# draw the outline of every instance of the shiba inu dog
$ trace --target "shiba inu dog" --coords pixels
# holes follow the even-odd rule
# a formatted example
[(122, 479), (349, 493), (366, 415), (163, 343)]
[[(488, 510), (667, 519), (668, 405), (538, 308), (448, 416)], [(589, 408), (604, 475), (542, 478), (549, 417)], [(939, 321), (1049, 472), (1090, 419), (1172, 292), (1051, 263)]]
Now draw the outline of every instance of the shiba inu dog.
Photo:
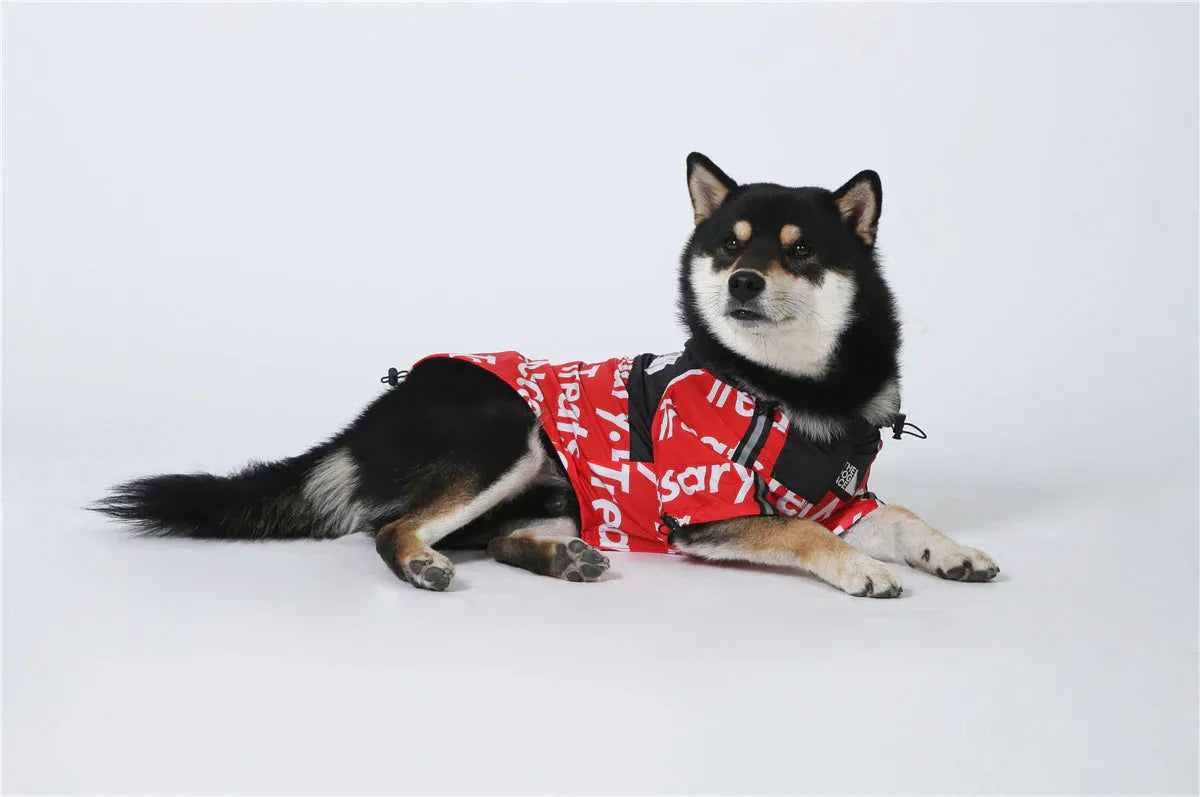
[(902, 585), (879, 560), (900, 563), (959, 582), (992, 580), (999, 569), (985, 553), (955, 543), (903, 507), (882, 503), (866, 486), (870, 467), (881, 446), (880, 428), (895, 425), (900, 408), (898, 316), (874, 252), (883, 196), (878, 175), (864, 170), (835, 191), (760, 183), (738, 185), (705, 156), (693, 152), (686, 163), (695, 226), (680, 258), (678, 304), (689, 336), (681, 352), (556, 365), (510, 352), (435, 355), (421, 360), (344, 430), (303, 454), (222, 477), (206, 474), (153, 476), (121, 485), (94, 507), (151, 535), (248, 540), (337, 537), (355, 532), (371, 533), (381, 558), (402, 579), (419, 588), (445, 590), (455, 570), (442, 549), (484, 547), (498, 562), (573, 581), (597, 581), (611, 564), (603, 550), (652, 551), (796, 567), (854, 596), (897, 597)]

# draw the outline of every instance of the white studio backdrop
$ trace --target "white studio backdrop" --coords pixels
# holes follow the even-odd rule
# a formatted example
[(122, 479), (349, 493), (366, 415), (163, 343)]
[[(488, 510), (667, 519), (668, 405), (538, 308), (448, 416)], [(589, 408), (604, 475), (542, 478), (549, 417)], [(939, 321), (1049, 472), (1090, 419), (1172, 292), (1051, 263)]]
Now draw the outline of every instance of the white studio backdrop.
[[(1194, 791), (1196, 787), (1197, 279), (1197, 7), (1193, 5), (5, 5), (3, 11), (4, 169), (4, 722), (6, 789), (20, 791)], [(437, 603), (392, 582), (367, 543), (244, 548), (131, 542), (78, 509), (115, 481), (149, 472), (229, 469), (298, 452), (342, 426), (379, 390), (378, 376), (435, 351), (517, 350), (558, 361), (675, 350), (683, 341), (673, 306), (677, 257), (691, 226), (683, 159), (693, 149), (709, 155), (736, 180), (836, 186), (864, 167), (882, 174), (881, 252), (905, 320), (904, 407), (931, 439), (887, 445), (872, 485), (999, 559), (1007, 580), (982, 590), (901, 574), (915, 594), (894, 608), (865, 607), (803, 579), (626, 557), (606, 592), (565, 591), (479, 561), (463, 566), (467, 590)], [(854, 695), (756, 695), (694, 669), (719, 628), (745, 645), (720, 672), (850, 679)], [(571, 696), (561, 735), (549, 708), (508, 702), (485, 686), (496, 671), (525, 689), (598, 689), (603, 707)], [(598, 686), (582, 662), (596, 654), (617, 671), (645, 673), (647, 687)], [(584, 600), (602, 640), (569, 623)], [(414, 622), (429, 636), (427, 665), (408, 632)], [(677, 601), (712, 612), (685, 620), (667, 610)], [(839, 652), (815, 662), (804, 639)], [(433, 726), (401, 714), (407, 699)], [(966, 705), (969, 727), (945, 719)], [(645, 602), (664, 612), (638, 621)]]

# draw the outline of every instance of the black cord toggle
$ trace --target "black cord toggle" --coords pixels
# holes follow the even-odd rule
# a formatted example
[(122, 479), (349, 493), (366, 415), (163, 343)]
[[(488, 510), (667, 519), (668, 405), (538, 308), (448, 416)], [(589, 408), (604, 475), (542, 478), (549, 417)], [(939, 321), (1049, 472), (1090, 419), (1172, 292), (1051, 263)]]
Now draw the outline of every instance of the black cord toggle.
[[(905, 434), (916, 437), (919, 439), (927, 439), (927, 435), (920, 427), (906, 421), (906, 415), (902, 413), (897, 413), (891, 427), (893, 434), (893, 439), (899, 440)], [(914, 431), (910, 431), (909, 426)]]
[(409, 375), (409, 370), (400, 371), (393, 367), (388, 369), (387, 376), (381, 377), (380, 382), (395, 387)]
[(668, 540), (675, 534), (682, 530), (682, 525), (679, 521), (664, 512), (660, 517), (660, 519), (663, 524), (668, 530)]

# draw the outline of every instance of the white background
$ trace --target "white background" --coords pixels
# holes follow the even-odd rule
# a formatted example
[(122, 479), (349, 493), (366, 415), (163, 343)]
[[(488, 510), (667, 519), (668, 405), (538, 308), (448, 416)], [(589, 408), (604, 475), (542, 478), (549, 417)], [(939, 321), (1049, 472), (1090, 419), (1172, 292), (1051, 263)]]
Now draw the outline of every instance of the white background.
[[(18, 792), (1148, 792), (1197, 790), (1197, 6), (1179, 6), (206, 6), (4, 6), (4, 788)], [(857, 601), (802, 575), (616, 555), (615, 577), (594, 586), (552, 581), (467, 556), (451, 593), (422, 594), (395, 580), (366, 539), (254, 546), (130, 539), (80, 508), (114, 482), (154, 471), (218, 470), (297, 453), (335, 430), (381, 389), (377, 377), (433, 351), (514, 349), (559, 360), (677, 349), (683, 338), (672, 311), (677, 254), (691, 228), (683, 158), (696, 148), (738, 179), (834, 187), (863, 167), (880, 171), (885, 191), (880, 243), (906, 322), (904, 407), (931, 439), (888, 443), (872, 477), (875, 490), (997, 558), (1004, 572), (993, 585), (946, 584), (903, 567), (903, 600)]]

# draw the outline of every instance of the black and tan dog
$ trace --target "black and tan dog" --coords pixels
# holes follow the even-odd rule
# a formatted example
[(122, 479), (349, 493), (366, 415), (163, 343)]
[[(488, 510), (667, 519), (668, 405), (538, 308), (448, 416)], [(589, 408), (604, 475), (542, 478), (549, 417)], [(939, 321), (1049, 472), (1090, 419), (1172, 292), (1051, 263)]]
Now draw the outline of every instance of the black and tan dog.
[[(878, 428), (892, 424), (899, 410), (899, 327), (892, 296), (874, 256), (882, 188), (875, 172), (863, 171), (836, 191), (765, 184), (738, 185), (704, 156), (692, 153), (686, 171), (696, 225), (681, 257), (679, 304), (690, 338), (682, 354), (619, 359), (608, 364), (555, 366), (517, 357), (512, 376), (497, 376), (496, 358), (445, 356), (424, 360), (339, 434), (298, 457), (251, 467), (228, 477), (199, 474), (154, 476), (121, 485), (95, 508), (153, 535), (249, 540), (337, 537), (357, 531), (374, 534), (379, 553), (396, 574), (415, 586), (442, 591), (450, 584), (455, 567), (438, 549), (485, 546), (497, 561), (569, 580), (595, 581), (610, 565), (600, 548), (630, 549), (630, 535), (644, 534), (648, 544), (704, 558), (796, 566), (855, 596), (894, 597), (902, 591), (892, 572), (875, 560), (898, 562), (956, 581), (987, 581), (999, 571), (988, 555), (950, 540), (903, 507), (881, 503), (866, 491), (866, 471), (878, 447)], [(721, 404), (733, 389), (746, 418), (727, 441), (687, 412), (686, 380), (709, 389), (707, 401)], [(613, 425), (602, 435), (581, 426), (589, 388), (583, 375), (606, 382), (604, 401), (616, 396), (624, 404), (603, 414)], [(674, 454), (661, 447), (677, 434), (707, 446), (696, 460), (662, 464)], [(688, 501), (688, 514), (672, 513), (668, 501)], [(612, 436), (601, 458), (595, 446)], [(552, 393), (558, 403), (542, 407)]]

